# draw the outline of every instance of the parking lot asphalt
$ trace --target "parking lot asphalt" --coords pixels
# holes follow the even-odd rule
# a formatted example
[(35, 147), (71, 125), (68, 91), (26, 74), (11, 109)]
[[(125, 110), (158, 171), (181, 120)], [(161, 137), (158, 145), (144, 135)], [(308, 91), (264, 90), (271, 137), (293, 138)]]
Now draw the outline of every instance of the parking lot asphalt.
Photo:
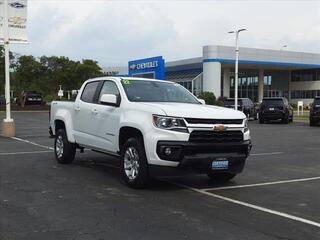
[[(259, 125), (256, 121), (251, 121), (250, 126), (253, 142), (252, 154), (247, 161), (244, 172), (228, 183), (223, 184), (209, 181), (207, 177), (202, 175), (192, 175), (154, 180), (150, 188), (143, 190), (131, 190), (123, 184), (119, 171), (118, 159), (88, 151), (82, 154), (78, 153), (75, 162), (70, 165), (60, 165), (56, 163), (52, 152), (53, 140), (48, 137), (48, 113), (31, 112), (13, 113), (17, 129), (17, 137), (9, 139), (0, 136), (0, 240), (23, 239), (190, 239), (315, 239), (320, 239), (320, 127), (309, 127), (307, 123), (301, 122), (285, 125), (276, 123)], [(0, 120), (5, 115), (0, 112)]]

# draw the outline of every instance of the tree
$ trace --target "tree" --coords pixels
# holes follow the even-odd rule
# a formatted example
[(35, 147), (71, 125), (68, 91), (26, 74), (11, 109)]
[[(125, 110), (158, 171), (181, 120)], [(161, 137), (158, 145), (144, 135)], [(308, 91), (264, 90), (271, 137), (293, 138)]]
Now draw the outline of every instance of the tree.
[(216, 97), (213, 92), (201, 92), (203, 93), (199, 94), (198, 98), (201, 99), (205, 100), (206, 104), (210, 105), (214, 105), (223, 106), (223, 102), (219, 100), (216, 99)]

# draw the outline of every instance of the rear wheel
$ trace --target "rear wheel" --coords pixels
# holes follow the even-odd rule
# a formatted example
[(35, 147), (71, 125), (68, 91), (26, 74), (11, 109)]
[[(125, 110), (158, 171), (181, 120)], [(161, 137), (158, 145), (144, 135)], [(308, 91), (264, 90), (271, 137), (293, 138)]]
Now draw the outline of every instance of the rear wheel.
[(289, 122), (291, 122), (292, 124), (293, 120), (293, 114), (290, 118)]
[(129, 138), (125, 143), (122, 149), (121, 156), (122, 164), (122, 174), (124, 179), (126, 183), (129, 187), (139, 189), (144, 188), (147, 186), (149, 179), (148, 166), (143, 141), (141, 138), (135, 137), (133, 138)]
[(289, 123), (289, 116), (286, 116), (288, 117), (284, 117), (282, 120), (282, 123), (287, 124)]
[(214, 181), (224, 182), (228, 181), (232, 179), (236, 176), (236, 174), (228, 173), (218, 173), (210, 172), (207, 174), (210, 179)]
[(58, 162), (62, 164), (68, 164), (73, 162), (75, 155), (76, 151), (76, 147), (74, 143), (70, 143), (67, 138), (67, 135), (65, 129), (59, 129), (57, 132), (55, 137), (54, 148), (55, 157), (57, 161)]

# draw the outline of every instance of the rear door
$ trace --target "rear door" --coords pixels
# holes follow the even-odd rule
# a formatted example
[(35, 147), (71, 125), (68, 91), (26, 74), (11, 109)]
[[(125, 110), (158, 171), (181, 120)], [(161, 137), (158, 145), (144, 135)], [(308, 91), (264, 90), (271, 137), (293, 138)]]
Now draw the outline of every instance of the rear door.
[(95, 81), (93, 82), (88, 82), (85, 86), (79, 99), (75, 102), (73, 111), (74, 111), (73, 117), (74, 135), (77, 143), (87, 146), (94, 146), (95, 142), (94, 137), (91, 133), (93, 132), (93, 124), (92, 120), (94, 106), (97, 102), (97, 93), (103, 81)]

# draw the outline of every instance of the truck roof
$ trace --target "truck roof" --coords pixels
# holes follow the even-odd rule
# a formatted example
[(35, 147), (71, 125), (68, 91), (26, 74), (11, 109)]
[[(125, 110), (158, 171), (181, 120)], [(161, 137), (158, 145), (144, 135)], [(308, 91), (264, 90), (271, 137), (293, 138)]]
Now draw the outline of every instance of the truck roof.
[(175, 83), (173, 82), (164, 80), (154, 79), (146, 78), (130, 77), (109, 77), (105, 76), (107, 77), (100, 77), (87, 80), (86, 82), (97, 81), (111, 80), (110, 79), (117, 81), (120, 81), (124, 79), (131, 80), (136, 80), (151, 81), (164, 82), (171, 83)]

